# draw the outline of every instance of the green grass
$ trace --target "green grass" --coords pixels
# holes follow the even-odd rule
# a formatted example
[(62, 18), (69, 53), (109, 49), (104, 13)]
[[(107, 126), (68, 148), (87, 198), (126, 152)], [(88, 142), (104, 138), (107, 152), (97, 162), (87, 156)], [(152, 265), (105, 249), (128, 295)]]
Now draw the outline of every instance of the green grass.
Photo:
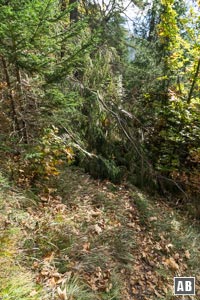
[(109, 258), (109, 253), (107, 249), (102, 247), (97, 248), (95, 247), (87, 254), (83, 255), (82, 261), (83, 265), (85, 271), (90, 273), (94, 272), (95, 268), (101, 266), (101, 269), (106, 269)]
[(134, 231), (130, 229), (125, 228), (122, 227), (121, 229), (116, 231), (112, 247), (113, 247), (113, 254), (116, 259), (125, 264), (127, 264), (134, 261), (134, 257), (132, 253), (134, 251), (133, 250), (136, 246), (134, 238)]
[(1, 175), (0, 178), (0, 250), (0, 300), (41, 300), (42, 295), (41, 288), (35, 282), (35, 275), (29, 270), (23, 266), (23, 262), (20, 257), (19, 250), (23, 236), (23, 233), (21, 227), (21, 223), (27, 219), (27, 213), (19, 208), (19, 204), (20, 200), (24, 201), (24, 197), (22, 197), (18, 194), (15, 194), (9, 191), (10, 187), (8, 182)]
[[(1, 268), (0, 289), (0, 298), (3, 300), (40, 300), (42, 296), (41, 289), (41, 288), (34, 283), (34, 279), (32, 274), (26, 270), (20, 267), (16, 266), (12, 266), (11, 265), (9, 270), (6, 266), (6, 271), (4, 270), (5, 273), (3, 274), (2, 275), (3, 271)], [(10, 272), (7, 275), (6, 272)], [(8, 267), (8, 263), (7, 261), (7, 265)], [(1, 266), (2, 268), (2, 263)]]
[(139, 212), (139, 215), (140, 221), (142, 225), (146, 225), (148, 229), (149, 222), (148, 224), (148, 219), (152, 216), (154, 215), (153, 209), (152, 209), (148, 200), (142, 193), (136, 192), (137, 193), (133, 193), (133, 198)]
[(113, 269), (113, 274), (111, 276), (111, 286), (110, 290), (105, 293), (101, 293), (103, 294), (101, 296), (103, 300), (123, 300), (122, 289), (122, 283), (121, 279), (118, 274), (114, 272), (114, 270)]
[(69, 299), (88, 300), (93, 300), (98, 299), (81, 280), (80, 278), (76, 276), (72, 276), (64, 283), (61, 286), (57, 291), (58, 295), (61, 293), (61, 294), (65, 295), (66, 298), (60, 298), (62, 297), (61, 295), (59, 299)]

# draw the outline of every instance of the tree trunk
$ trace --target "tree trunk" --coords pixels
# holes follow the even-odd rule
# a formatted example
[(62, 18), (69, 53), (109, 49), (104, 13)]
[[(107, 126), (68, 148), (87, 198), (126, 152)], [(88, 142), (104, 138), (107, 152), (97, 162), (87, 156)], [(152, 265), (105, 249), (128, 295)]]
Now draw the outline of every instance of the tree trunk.
[(70, 14), (70, 23), (77, 22), (78, 20), (78, 9), (77, 4), (78, 6), (78, 1), (76, 0), (69, 0), (69, 5), (73, 5), (74, 7), (71, 9)]
[(16, 129), (19, 135), (20, 130), (20, 126), (17, 114), (17, 110), (15, 105), (15, 101), (13, 96), (12, 89), (11, 85), (10, 78), (7, 66), (7, 63), (3, 56), (1, 58), (3, 69), (4, 74), (8, 90), (8, 97), (10, 101), (11, 109), (11, 117), (13, 121), (13, 128), (14, 132)]
[(192, 83), (188, 97), (187, 102), (189, 104), (190, 104), (192, 95), (196, 81), (199, 73), (200, 67), (200, 58), (199, 58), (196, 71), (194, 75)]
[(16, 80), (17, 78), (16, 84), (16, 88), (18, 99), (20, 114), (20, 118), (22, 127), (21, 129), (21, 133), (23, 140), (27, 145), (28, 143), (28, 137), (27, 124), (25, 118), (25, 113), (24, 109), (25, 105), (24, 100), (23, 102), (24, 99), (21, 81), (21, 76), (20, 71), (17, 65), (15, 66), (16, 76)]

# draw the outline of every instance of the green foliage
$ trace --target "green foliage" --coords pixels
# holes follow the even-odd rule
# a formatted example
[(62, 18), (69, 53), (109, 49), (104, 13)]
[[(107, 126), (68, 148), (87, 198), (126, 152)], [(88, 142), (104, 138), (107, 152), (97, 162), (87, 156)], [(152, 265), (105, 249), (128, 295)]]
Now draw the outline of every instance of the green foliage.
[[(149, 37), (147, 29), (145, 34), (138, 33), (138, 39), (135, 40), (135, 58), (128, 66), (126, 74), (127, 81), (126, 86), (132, 101), (128, 101), (127, 106), (133, 113), (138, 122), (134, 122), (136, 135), (139, 131), (143, 131), (143, 138), (142, 145), (145, 155), (144, 159), (148, 161), (151, 166), (162, 178), (162, 183), (160, 187), (163, 192), (179, 192), (184, 199), (186, 195), (195, 201), (199, 196), (199, 190), (197, 184), (200, 172), (198, 164), (198, 154), (196, 160), (192, 159), (191, 154), (192, 149), (198, 149), (200, 125), (199, 120), (199, 85), (198, 81), (199, 67), (198, 57), (199, 41), (198, 26), (199, 12), (192, 6), (188, 7), (181, 1), (163, 1), (154, 1), (153, 6), (149, 14)], [(149, 173), (153, 174), (151, 168)]]
[(122, 178), (123, 175), (121, 171), (120, 167), (116, 166), (115, 162), (104, 158), (100, 156), (96, 157), (98, 158), (93, 158), (86, 162), (85, 164), (85, 168), (86, 172), (89, 172), (94, 178), (105, 179), (105, 178), (109, 179), (114, 183), (119, 183)]
[[(121, 281), (133, 271), (129, 267), (134, 260), (134, 249), (137, 253), (136, 244), (141, 238), (136, 232), (145, 236), (140, 225), (155, 234), (156, 238), (172, 245), (173, 254), (187, 246), (192, 257), (188, 264), (196, 274), (199, 259), (197, 231), (185, 224), (172, 211), (163, 211), (140, 193), (134, 193), (131, 202), (127, 191), (119, 183), (125, 179), (138, 186), (151, 190), (157, 188), (166, 196), (173, 195), (178, 204), (184, 199), (188, 210), (199, 219), (200, 213), (199, 197), (200, 193), (200, 120), (199, 75), (200, 69), (199, 50), (200, 46), (198, 2), (171, 0), (154, 0), (147, 13), (148, 1), (130, 1), (140, 6), (141, 17), (134, 18), (135, 30), (131, 35), (125, 27), (125, 20), (122, 16), (122, 1), (109, 1), (109, 5), (100, 6), (99, 1), (10, 0), (0, 2), (0, 157), (2, 173), (8, 172), (12, 180), (25, 189), (30, 188), (39, 192), (31, 202), (20, 196), (0, 195), (0, 226), (5, 229), (0, 233), (0, 299), (5, 300), (34, 300), (51, 298), (90, 299), (123, 299)], [(66, 172), (68, 166), (76, 163), (97, 179), (109, 179), (112, 183), (105, 185), (95, 183), (92, 189), (90, 180), (74, 168)], [(6, 192), (11, 184), (0, 173), (0, 189)], [(48, 286), (44, 297), (40, 287), (34, 283), (33, 268), (38, 280)], [(169, 276), (170, 272), (164, 268), (159, 270), (163, 277)], [(170, 251), (164, 243), (161, 248), (156, 248), (152, 251)], [(70, 274), (81, 274), (90, 287), (86, 286), (78, 276)], [(52, 295), (48, 289), (52, 283)], [(33, 269), (27, 271), (26, 264)], [(194, 242), (191, 246), (191, 237)]]
[[(0, 148), (2, 157), (6, 153), (10, 170), (14, 179), (19, 182), (29, 184), (41, 178), (46, 179), (58, 174), (59, 165), (66, 161), (70, 163), (74, 162), (74, 150), (76, 147), (76, 163), (81, 165), (96, 178), (107, 178), (118, 184), (125, 176), (141, 187), (147, 185), (154, 189), (158, 176), (165, 178), (195, 199), (198, 198), (199, 158), (198, 150), (199, 144), (199, 74), (200, 62), (198, 58), (199, 52), (199, 13), (197, 9), (198, 3), (185, 5), (184, 1), (154, 0), (151, 6), (141, 0), (136, 2), (140, 8), (134, 22), (135, 29), (132, 37), (125, 28), (125, 19), (122, 15), (121, 1), (110, 1), (109, 7), (100, 6), (97, 1), (76, 2), (71, 5), (67, 2), (33, 0), (35, 1), (19, 1), (1, 2), (0, 46), (1, 66), (0, 76), (1, 114), (2, 144)], [(12, 148), (19, 154), (12, 155)]]
[(47, 180), (52, 176), (57, 176), (59, 173), (58, 166), (66, 162), (70, 165), (74, 159), (74, 153), (71, 147), (64, 142), (58, 135), (58, 130), (55, 126), (54, 128), (45, 130), (43, 137), (39, 141), (37, 146), (33, 147), (17, 160), (13, 162), (8, 163), (8, 167), (11, 169), (13, 179), (21, 185), (29, 186), (31, 184), (35, 184), (39, 180)]

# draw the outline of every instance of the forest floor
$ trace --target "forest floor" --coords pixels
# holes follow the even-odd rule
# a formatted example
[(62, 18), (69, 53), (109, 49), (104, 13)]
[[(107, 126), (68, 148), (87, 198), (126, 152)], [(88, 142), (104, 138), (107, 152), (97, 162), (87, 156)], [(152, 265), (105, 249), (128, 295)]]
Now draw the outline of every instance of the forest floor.
[(181, 299), (173, 295), (173, 276), (196, 276), (196, 296), (187, 297), (183, 299), (200, 299), (200, 230), (195, 223), (176, 211), (160, 199), (153, 199), (132, 186), (124, 185), (115, 185), (107, 181), (94, 180), (79, 169), (69, 168), (55, 179), (49, 181), (49, 186), (43, 193), (36, 195), (29, 191), (25, 194), (9, 186), (2, 177), (0, 181), (0, 300), (84, 300), (88, 299), (95, 300), (126, 300)]

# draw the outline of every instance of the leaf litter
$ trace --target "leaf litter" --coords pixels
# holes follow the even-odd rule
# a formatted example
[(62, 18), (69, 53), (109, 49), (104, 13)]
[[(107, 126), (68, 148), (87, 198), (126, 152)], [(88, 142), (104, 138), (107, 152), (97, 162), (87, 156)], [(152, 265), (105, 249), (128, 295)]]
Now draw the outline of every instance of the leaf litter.
[[(39, 195), (40, 200), (39, 205), (33, 205), (25, 209), (26, 216), (17, 221), (23, 233), (23, 238), (18, 250), (23, 259), (20, 263), (33, 272), (36, 283), (42, 286), (48, 295), (45, 299), (79, 299), (67, 287), (73, 278), (78, 278), (92, 294), (91, 299), (113, 299), (132, 300), (177, 299), (173, 294), (173, 276), (197, 275), (190, 264), (199, 250), (194, 253), (183, 244), (178, 248), (174, 244), (169, 232), (162, 230), (162, 222), (166, 222), (164, 215), (169, 216), (174, 215), (172, 209), (161, 202), (149, 203), (152, 215), (147, 217), (143, 223), (145, 216), (140, 216), (143, 212), (139, 210), (137, 205), (138, 191), (128, 190), (126, 185), (117, 186), (111, 190), (109, 181), (95, 181), (79, 170), (68, 169), (67, 172), (63, 172), (47, 193)], [(197, 298), (200, 293), (199, 282), (200, 277), (196, 276), (196, 282)], [(7, 208), (8, 216), (4, 218), (5, 226), (10, 226), (8, 219), (11, 209)], [(34, 288), (30, 294), (34, 296), (36, 292)], [(118, 294), (113, 296), (116, 289)], [(177, 233), (177, 240), (181, 233)]]

